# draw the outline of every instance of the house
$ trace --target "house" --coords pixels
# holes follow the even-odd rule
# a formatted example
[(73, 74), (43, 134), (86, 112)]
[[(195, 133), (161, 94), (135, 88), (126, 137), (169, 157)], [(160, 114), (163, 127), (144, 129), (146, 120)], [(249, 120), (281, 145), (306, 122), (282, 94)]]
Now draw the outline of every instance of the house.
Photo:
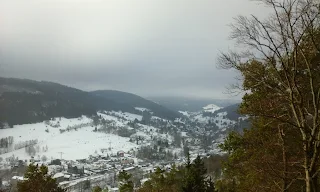
[(124, 158), (126, 159), (121, 159), (120, 161), (121, 165), (127, 165), (135, 163), (134, 162), (134, 160), (132, 159)]
[(64, 177), (64, 181), (69, 181), (69, 180), (71, 176), (72, 175), (65, 174)]
[(76, 161), (80, 163), (86, 163), (88, 161), (85, 159), (77, 159)]
[(128, 168), (124, 168), (123, 170), (129, 173), (133, 173), (136, 169), (136, 167), (126, 167)]
[(124, 157), (125, 152), (121, 150), (122, 151), (118, 151), (117, 154), (118, 157)]
[(67, 172), (72, 174), (76, 174), (83, 175), (84, 173), (84, 167), (79, 165), (77, 166), (73, 166), (69, 164), (68, 167), (68, 168)]
[(13, 175), (12, 180), (23, 181), (24, 179), (24, 177), (20, 176), (14, 176)]
[(110, 151), (110, 150), (106, 148), (102, 148), (101, 151), (103, 153)]
[(57, 180), (55, 181), (58, 183), (65, 181), (64, 173), (58, 172), (60, 173), (57, 173), (52, 177)]
[(13, 188), (17, 187), (17, 183), (20, 181), (23, 181), (24, 179), (24, 177), (18, 176), (13, 176), (11, 179), (10, 183)]
[(119, 192), (119, 188), (110, 188), (110, 192)]
[(61, 165), (62, 164), (60, 159), (55, 159), (54, 161), (53, 159), (49, 165)]

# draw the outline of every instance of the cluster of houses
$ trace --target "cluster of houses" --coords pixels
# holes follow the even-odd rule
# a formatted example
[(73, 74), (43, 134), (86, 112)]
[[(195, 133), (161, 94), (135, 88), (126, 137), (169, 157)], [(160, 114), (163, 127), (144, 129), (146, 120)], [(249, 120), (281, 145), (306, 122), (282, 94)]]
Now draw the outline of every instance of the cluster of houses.
[[(99, 155), (91, 156), (87, 159), (79, 159), (75, 161), (61, 160), (59, 159), (53, 160), (47, 165), (50, 172), (56, 180), (60, 187), (64, 188), (69, 192), (90, 192), (96, 185), (103, 189), (108, 188), (109, 192), (119, 192), (117, 178), (120, 171), (124, 170), (133, 175), (141, 185), (148, 180), (150, 175), (158, 166), (169, 170), (172, 164), (178, 162), (155, 163), (157, 162), (147, 162), (133, 158), (130, 154), (123, 151), (118, 151), (115, 155), (110, 155), (107, 153), (103, 153), (106, 155)], [(10, 182), (11, 185), (15, 185), (19, 181), (24, 180), (24, 178), (20, 176), (13, 176)]]
[[(139, 183), (142, 184), (147, 181), (149, 176), (155, 169), (155, 167), (160, 166), (165, 167), (165, 164), (161, 164), (147, 163), (141, 160), (139, 160), (131, 156), (132, 155), (123, 151), (119, 151), (115, 154), (109, 154), (105, 152), (104, 155), (98, 155), (91, 156), (87, 159), (79, 159), (75, 161), (62, 160), (58, 159), (54, 160), (47, 164), (49, 172), (53, 175), (59, 185), (60, 186), (65, 189), (69, 192), (89, 192), (94, 186), (99, 186), (103, 189), (108, 187), (108, 191), (114, 192), (118, 192), (118, 183), (117, 178), (120, 171), (124, 170), (133, 175), (137, 178)], [(19, 181), (23, 180), (24, 178), (20, 176), (15, 176), (10, 181), (11, 185), (15, 185)]]
[(49, 170), (60, 186), (66, 189), (70, 192), (86, 191), (90, 191), (92, 187), (99, 186), (103, 188), (109, 187), (109, 191), (115, 192), (118, 191), (117, 185), (117, 174), (119, 170), (126, 169), (129, 167), (133, 167), (134, 163), (134, 159), (128, 154), (123, 151), (118, 151), (117, 154), (111, 155), (107, 153), (102, 153), (106, 155), (99, 155), (91, 156), (87, 159), (81, 159), (74, 161), (67, 161), (63, 160), (59, 162), (54, 164), (48, 165)]

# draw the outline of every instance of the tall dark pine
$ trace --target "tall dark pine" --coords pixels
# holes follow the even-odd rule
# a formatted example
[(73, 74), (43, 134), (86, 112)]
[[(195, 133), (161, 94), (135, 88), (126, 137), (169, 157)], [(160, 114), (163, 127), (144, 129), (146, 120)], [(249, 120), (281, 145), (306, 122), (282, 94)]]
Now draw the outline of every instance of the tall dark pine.
[(202, 160), (198, 155), (191, 165), (189, 162), (190, 162), (189, 155), (186, 157), (188, 158), (188, 162), (187, 161), (184, 179), (182, 189), (183, 192), (204, 192), (208, 191), (209, 187), (208, 189), (205, 173), (206, 175), (206, 169)]
[(18, 186), (18, 192), (66, 192), (66, 190), (59, 187), (55, 179), (52, 178), (48, 173), (48, 168), (45, 166), (41, 166), (30, 164), (24, 176), (25, 178), (26, 179), (18, 183), (17, 188)]

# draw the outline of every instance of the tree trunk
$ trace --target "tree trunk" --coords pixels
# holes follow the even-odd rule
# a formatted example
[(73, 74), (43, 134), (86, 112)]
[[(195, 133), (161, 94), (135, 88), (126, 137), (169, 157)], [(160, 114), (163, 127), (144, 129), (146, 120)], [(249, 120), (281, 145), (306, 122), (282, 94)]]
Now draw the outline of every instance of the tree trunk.
[(313, 186), (311, 187), (313, 187), (313, 191), (315, 192), (319, 192), (318, 181), (318, 176), (314, 176), (316, 177), (312, 178), (312, 182)]
[(287, 173), (288, 169), (287, 171), (287, 159), (285, 143), (283, 129), (282, 129), (279, 127), (278, 126), (279, 132), (279, 136), (281, 140), (282, 149), (282, 153), (283, 169), (283, 182), (282, 191), (284, 192), (288, 190), (288, 186)]
[(305, 144), (304, 145), (304, 162), (305, 176), (306, 192), (319, 192), (318, 187), (318, 176), (316, 175), (317, 171), (316, 167), (313, 164), (310, 155), (313, 151), (311, 153), (310, 149), (310, 145), (307, 143)]
[[(304, 162), (305, 178), (306, 192), (313, 192), (312, 187), (312, 176), (309, 169), (310, 161), (309, 155), (310, 153), (310, 147), (308, 142), (304, 141), (304, 146), (303, 144), (304, 152)], [(305, 141), (305, 138), (304, 139)]]
[(312, 180), (310, 176), (310, 173), (307, 167), (305, 169), (305, 178), (306, 188), (306, 192), (313, 192), (312, 189)]

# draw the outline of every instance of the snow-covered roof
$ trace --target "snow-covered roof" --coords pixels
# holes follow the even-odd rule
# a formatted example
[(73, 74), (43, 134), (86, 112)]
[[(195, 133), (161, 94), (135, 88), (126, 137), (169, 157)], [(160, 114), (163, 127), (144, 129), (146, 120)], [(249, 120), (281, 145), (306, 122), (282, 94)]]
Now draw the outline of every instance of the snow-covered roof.
[(187, 137), (187, 132), (181, 132), (181, 136), (183, 137)]
[(133, 169), (135, 169), (135, 167), (127, 167), (129, 168), (125, 168), (124, 171), (129, 171)]
[(5, 186), (10, 186), (10, 183), (7, 181), (2, 181), (2, 185)]
[(180, 113), (185, 116), (190, 117), (190, 115), (188, 111), (177, 111)]
[(140, 107), (135, 107), (135, 109), (142, 112), (147, 111), (151, 111), (151, 110), (146, 108)]
[(61, 173), (56, 173), (53, 177), (53, 178), (57, 178), (65, 176), (64, 175), (64, 173), (59, 172)]
[(214, 104), (210, 104), (204, 107), (203, 108), (205, 112), (209, 112), (213, 113), (218, 110), (221, 109), (220, 107)]
[(13, 176), (12, 179), (15, 180), (20, 180), (20, 181), (24, 180), (24, 177), (18, 176)]
[(145, 183), (146, 181), (150, 180), (150, 178), (146, 178), (141, 180), (141, 184)]

